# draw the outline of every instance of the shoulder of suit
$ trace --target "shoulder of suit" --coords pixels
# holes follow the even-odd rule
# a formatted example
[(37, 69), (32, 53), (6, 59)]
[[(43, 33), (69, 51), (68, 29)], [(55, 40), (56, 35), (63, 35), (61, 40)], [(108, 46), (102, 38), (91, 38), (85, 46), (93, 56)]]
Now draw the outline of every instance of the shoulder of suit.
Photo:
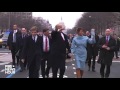
[(111, 39), (115, 40), (114, 37), (110, 36)]
[(36, 35), (41, 38), (44, 36), (42, 35), (43, 36)]
[(21, 34), (21, 31), (19, 30), (17, 30), (17, 33)]
[(107, 38), (104, 36), (100, 38), (99, 39), (99, 40), (103, 40)]
[(42, 36), (37, 35), (38, 38), (42, 39), (44, 37)]
[(54, 31), (52, 31), (51, 34), (58, 33), (60, 32)]
[(67, 37), (67, 35), (62, 32), (63, 35)]
[(33, 36), (31, 35), (26, 38), (31, 38)]
[(106, 36), (104, 36), (100, 39), (106, 38)]
[(96, 37), (100, 37), (96, 34), (95, 35)]
[(10, 34), (14, 32), (12, 31), (10, 31)]

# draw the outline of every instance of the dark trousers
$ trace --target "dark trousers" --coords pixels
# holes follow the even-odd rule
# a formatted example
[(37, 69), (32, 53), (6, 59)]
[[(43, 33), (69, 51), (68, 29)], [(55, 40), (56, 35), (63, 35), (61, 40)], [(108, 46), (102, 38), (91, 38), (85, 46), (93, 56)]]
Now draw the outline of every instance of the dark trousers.
[(49, 72), (51, 67), (48, 66), (48, 63), (46, 67), (46, 60), (42, 60), (41, 63), (41, 70), (42, 76), (44, 79), (46, 74), (47, 78), (49, 76)]
[[(110, 65), (101, 64), (100, 73), (102, 77), (109, 77), (110, 73)], [(105, 68), (106, 68), (106, 72), (104, 73)]]
[(43, 60), (41, 62), (41, 70), (42, 76), (44, 79), (46, 74), (48, 78), (49, 74), (50, 68), (48, 65), (48, 62), (46, 66), (46, 63), (48, 61), (48, 57), (49, 53), (43, 53)]
[(15, 58), (17, 58), (17, 66), (19, 63), (19, 58), (20, 57), (16, 56), (17, 51), (16, 48), (16, 43), (12, 43), (12, 47), (11, 51), (12, 55), (12, 64), (15, 65)]
[(29, 78), (39, 78), (39, 74), (40, 66), (40, 60), (39, 56), (35, 56), (32, 61), (29, 67)]
[(26, 67), (27, 63), (27, 59), (25, 59), (23, 63), (21, 60), (20, 58), (20, 66), (23, 71)]
[(90, 69), (91, 65), (91, 61), (92, 59), (93, 57), (92, 67), (92, 69), (95, 69), (95, 64), (96, 56), (94, 56), (91, 58), (90, 56), (88, 59), (88, 65)]
[(60, 69), (60, 71), (59, 78), (63, 78), (65, 71), (65, 66), (64, 68), (60, 68), (52, 67), (53, 77), (53, 78), (57, 78), (58, 69)]
[(118, 56), (118, 51), (116, 49), (115, 53), (117, 59)]

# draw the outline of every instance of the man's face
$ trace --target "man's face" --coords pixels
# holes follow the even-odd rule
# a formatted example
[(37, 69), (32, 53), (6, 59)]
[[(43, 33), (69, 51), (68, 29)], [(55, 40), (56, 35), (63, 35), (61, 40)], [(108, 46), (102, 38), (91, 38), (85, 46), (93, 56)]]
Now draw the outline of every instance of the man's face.
[(36, 36), (37, 35), (37, 31), (31, 31), (32, 36)]
[(17, 29), (17, 25), (13, 25), (13, 29), (16, 30)]
[(106, 36), (108, 36), (112, 33), (111, 32), (108, 28), (105, 32)]
[(22, 34), (26, 34), (27, 32), (28, 31), (24, 28), (22, 28), (21, 32)]
[(46, 31), (45, 33), (44, 31), (44, 35), (49, 36), (49, 31)]
[(56, 29), (61, 29), (62, 27), (59, 23), (57, 26), (56, 24)]

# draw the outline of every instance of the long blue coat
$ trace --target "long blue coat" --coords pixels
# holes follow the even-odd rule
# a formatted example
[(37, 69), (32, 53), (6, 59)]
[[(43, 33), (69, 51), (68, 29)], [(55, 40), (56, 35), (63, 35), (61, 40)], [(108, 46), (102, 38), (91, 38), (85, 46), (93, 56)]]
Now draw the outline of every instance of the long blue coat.
[(85, 63), (87, 56), (87, 49), (86, 51), (87, 43), (88, 43), (92, 44), (93, 42), (93, 40), (92, 39), (87, 37), (88, 36), (77, 36), (73, 39), (71, 47), (71, 51), (74, 55), (75, 56), (75, 60), (76, 60), (84, 61)]

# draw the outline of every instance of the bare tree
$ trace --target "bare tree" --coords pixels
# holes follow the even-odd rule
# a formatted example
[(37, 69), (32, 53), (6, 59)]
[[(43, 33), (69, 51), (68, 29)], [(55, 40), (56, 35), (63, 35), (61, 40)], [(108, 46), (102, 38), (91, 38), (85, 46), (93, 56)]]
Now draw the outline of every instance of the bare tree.
[(38, 27), (39, 31), (42, 31), (43, 28), (47, 28), (45, 27), (48, 26), (50, 27), (47, 27), (51, 29), (52, 27), (50, 23), (48, 22), (50, 21), (47, 21), (42, 18), (41, 18), (38, 20), (36, 20), (32, 18), (25, 19), (19, 16), (11, 15), (10, 16), (10, 17), (8, 16), (10, 15), (8, 14), (7, 14), (0, 12), (0, 29), (5, 30), (7, 30), (9, 27), (9, 19), (10, 18), (10, 29), (12, 28), (13, 24), (17, 24), (20, 28), (24, 27), (28, 29), (29, 30), (33, 25), (34, 27), (34, 25)]
[(116, 14), (113, 12), (85, 12), (82, 17), (82, 18), (79, 19), (75, 26), (78, 27), (82, 27), (86, 30), (89, 31), (92, 29), (90, 28), (95, 28), (97, 33), (103, 33), (106, 28), (110, 28), (114, 27), (115, 23), (116, 19), (117, 21)]

